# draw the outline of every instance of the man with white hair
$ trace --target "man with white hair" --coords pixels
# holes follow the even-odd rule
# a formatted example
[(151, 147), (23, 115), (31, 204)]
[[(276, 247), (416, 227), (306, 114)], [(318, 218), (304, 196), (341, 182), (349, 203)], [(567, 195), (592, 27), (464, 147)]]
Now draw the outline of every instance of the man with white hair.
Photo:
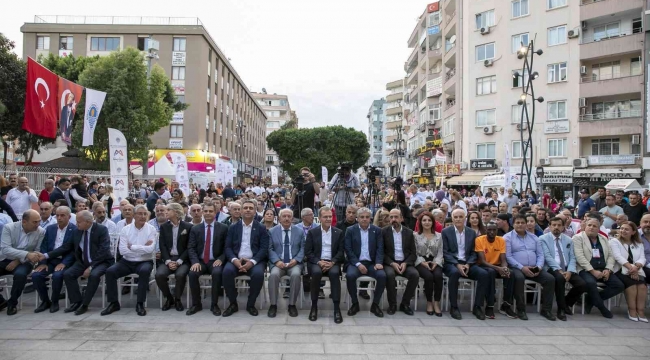
[(160, 232), (160, 228), (164, 223), (168, 222), (166, 214), (167, 210), (167, 206), (163, 204), (157, 204), (155, 208), (155, 218), (150, 220), (149, 221), (148, 223), (156, 228), (157, 232)]
[(52, 215), (53, 205), (48, 201), (43, 201), (39, 206), (39, 211), (41, 219), (39, 226), (45, 230), (48, 226), (56, 223), (56, 217)]
[(106, 210), (103, 204), (104, 203), (98, 202), (93, 203), (92, 207), (92, 211), (95, 219), (95, 222), (101, 225), (106, 226), (110, 234), (115, 234), (117, 231), (117, 227), (115, 223), (111, 220), (107, 218)]
[(120, 214), (116, 215), (111, 218), (111, 222), (112, 221), (117, 224), (120, 220), (124, 219), (124, 217), (122, 213), (123, 211), (124, 206), (128, 205), (130, 204), (128, 200), (124, 199), (119, 202), (119, 206)]
[[(240, 203), (236, 202), (231, 202), (228, 204), (229, 214), (230, 215), (223, 223), (229, 226), (234, 224), (238, 222), (241, 218), (242, 206)], [(256, 207), (257, 203), (255, 200), (250, 200), (254, 202), (254, 203)]]
[(18, 186), (10, 190), (9, 191), (6, 196), (6, 201), (12, 208), (14, 212), (20, 220), (25, 211), (31, 209), (31, 203), (38, 203), (38, 198), (34, 190), (29, 188), (28, 183), (28, 179), (24, 177), (20, 177), (18, 180)]
[(50, 194), (53, 192), (54, 188), (54, 181), (55, 180), (47, 178), (44, 183), (44, 187), (39, 194), (39, 203), (48, 202), (50, 201)]
[(121, 232), (122, 228), (129, 225), (133, 223), (134, 215), (134, 206), (130, 204), (126, 204), (122, 209), (122, 213), (121, 215), (125, 217), (117, 223), (116, 226), (116, 232), (119, 233)]

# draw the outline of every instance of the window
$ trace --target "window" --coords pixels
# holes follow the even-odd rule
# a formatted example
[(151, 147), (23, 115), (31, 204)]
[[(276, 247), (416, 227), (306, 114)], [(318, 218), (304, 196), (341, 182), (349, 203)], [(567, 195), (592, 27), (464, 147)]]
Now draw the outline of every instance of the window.
[(496, 144), (492, 143), (484, 143), (480, 144), (476, 144), (476, 158), (479, 159), (494, 159), (496, 158), (495, 153)]
[(511, 53), (515, 53), (520, 49), (525, 46), (529, 46), (529, 34), (527, 33), (522, 34), (513, 35), (512, 38), (512, 44)]
[(567, 65), (565, 61), (561, 63), (553, 64), (548, 65), (548, 83), (552, 83), (566, 81), (567, 71)]
[(495, 125), (496, 123), (496, 110), (494, 109), (490, 109), (488, 110), (484, 110), (476, 111), (476, 127), (481, 127), (489, 125)]
[(476, 54), (477, 62), (483, 61), (487, 59), (493, 59), (495, 56), (495, 43), (487, 43), (489, 44), (485, 44), (477, 46), (476, 47)]
[(592, 81), (602, 80), (606, 80), (615, 78), (619, 78), (621, 76), (620, 69), (620, 61), (612, 61), (614, 62), (609, 62), (598, 64), (592, 64)]
[(512, 18), (515, 18), (527, 15), (529, 15), (529, 0), (516, 0), (512, 2)]
[(630, 66), (630, 75), (640, 75), (642, 72), (641, 58), (639, 57), (635, 57), (631, 59)]
[(522, 145), (521, 141), (514, 141), (512, 142), (512, 146), (511, 157), (514, 158), (522, 158), (523, 156)]
[(455, 131), (455, 119), (454, 117), (450, 117), (446, 119), (445, 120), (443, 124), (443, 132), (442, 136), (445, 137), (451, 135), (453, 135)]
[(620, 138), (607, 138), (605, 139), (591, 139), (592, 146), (591, 155), (597, 156), (604, 155), (619, 155), (620, 151)]
[(35, 47), (39, 50), (49, 50), (50, 46), (50, 37), (48, 36), (37, 36), (37, 47)]
[(172, 80), (185, 80), (185, 67), (183, 66), (173, 66), (172, 69)]
[(429, 27), (439, 25), (441, 21), (440, 14), (440, 12), (438, 11), (430, 14), (429, 13), (428, 21), (428, 25)]
[(563, 138), (565, 139), (549, 139), (548, 142), (548, 156), (551, 157), (566, 157), (567, 149), (567, 139)]
[(429, 119), (433, 121), (440, 120), (442, 112), (441, 111), (441, 104), (440, 103), (436, 104), (429, 105)]
[(623, 118), (641, 116), (642, 113), (641, 100), (620, 100), (618, 101), (614, 101), (594, 103), (591, 104), (592, 108), (592, 116), (594, 120), (600, 119)]
[(549, 10), (552, 9), (560, 7), (568, 5), (567, 4), (567, 0), (547, 0), (547, 5)]
[(632, 33), (638, 33), (642, 32), (642, 22), (641, 18), (636, 18), (632, 20)]
[(146, 51), (145, 46), (146, 46), (146, 42), (147, 38), (145, 37), (138, 37), (137, 42), (137, 49), (141, 51)]
[(489, 76), (487, 77), (478, 78), (477, 81), (477, 85), (476, 94), (478, 95), (482, 95), (496, 93), (496, 76)]
[(548, 120), (560, 120), (567, 119), (566, 106), (566, 100), (560, 101), (554, 101), (548, 102)]
[(487, 28), (491, 26), (494, 26), (495, 23), (494, 10), (491, 10), (477, 14), (476, 15), (476, 28), (479, 29), (483, 28)]
[(61, 36), (60, 39), (60, 44), (59, 49), (62, 50), (73, 50), (73, 37), (71, 36)]
[[(513, 81), (512, 86), (514, 88), (521, 87), (526, 85), (529, 79), (529, 75), (528, 72), (525, 72), (521, 69), (516, 70), (512, 71), (513, 76), (512, 77)], [(515, 76), (515, 73), (519, 73), (519, 76)]]
[(617, 37), (620, 33), (620, 22), (612, 23), (595, 27), (594, 26), (593, 33), (594, 31), (593, 37), (594, 41), (598, 41), (612, 37)]
[(91, 51), (110, 51), (119, 50), (120, 46), (120, 38), (116, 37), (91, 37)]
[(185, 52), (186, 50), (186, 38), (174, 38), (173, 41), (173, 51), (180, 52)]
[[(511, 123), (514, 124), (520, 124), (522, 119), (523, 107), (523, 105), (517, 105), (512, 105), (511, 110)], [(528, 107), (529, 106), (531, 104), (527, 103)]]
[(210, 122), (209, 115), (206, 115), (205, 123), (205, 127), (207, 131), (209, 128)]
[(565, 44), (567, 41), (567, 36), (566, 25), (562, 25), (554, 27), (548, 29), (548, 46), (552, 46), (561, 44)]
[(182, 138), (183, 136), (183, 125), (170, 125), (170, 138)]

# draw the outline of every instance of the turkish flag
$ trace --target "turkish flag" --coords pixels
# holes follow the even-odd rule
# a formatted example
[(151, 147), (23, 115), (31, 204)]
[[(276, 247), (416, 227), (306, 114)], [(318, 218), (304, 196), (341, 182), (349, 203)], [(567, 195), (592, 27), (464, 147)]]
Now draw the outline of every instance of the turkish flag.
[(57, 97), (58, 85), (58, 76), (47, 69), (31, 58), (28, 58), (27, 69), (27, 82), (25, 98), (25, 109), (23, 127), (21, 128), (33, 134), (49, 138), (56, 138), (57, 131), (58, 109)]

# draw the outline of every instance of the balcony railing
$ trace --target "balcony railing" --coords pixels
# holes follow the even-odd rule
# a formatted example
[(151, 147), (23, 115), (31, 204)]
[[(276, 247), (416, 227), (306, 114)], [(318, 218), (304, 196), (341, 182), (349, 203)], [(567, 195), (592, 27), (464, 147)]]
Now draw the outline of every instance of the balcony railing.
[(445, 46), (445, 50), (446, 54), (448, 52), (455, 47), (455, 43), (446, 42)]
[(445, 106), (445, 110), (447, 110), (455, 106), (456, 102), (455, 98), (450, 100), (447, 100)]
[(91, 24), (95, 25), (99, 24), (120, 25), (183, 25), (187, 26), (198, 25), (202, 25), (202, 22), (196, 17), (179, 17), (127, 16), (86, 16), (64, 15), (38, 15), (33, 18), (35, 23), (77, 24)]
[(581, 0), (581, 5), (587, 5), (603, 1), (607, 1), (605, 0)]
[(621, 38), (626, 36), (643, 32), (643, 29), (639, 28), (625, 27), (623, 28), (613, 29), (598, 33), (594, 34), (593, 32), (593, 28), (587, 30), (583, 36), (581, 44), (585, 44), (589, 43), (602, 41)]
[(617, 111), (608, 112), (602, 113), (593, 113), (580, 115), (579, 121), (594, 121), (607, 120), (628, 118), (641, 117), (642, 115), (642, 110), (619, 110)]
[(451, 68), (445, 75), (445, 82), (449, 80), (454, 76), (455, 76), (456, 72), (456, 68)]
[(629, 77), (642, 75), (642, 74), (639, 70), (639, 73), (635, 73), (627, 72), (625, 74), (618, 72), (620, 73), (614, 73), (606, 75), (602, 75), (598, 76), (594, 75), (581, 77), (581, 83), (585, 83), (601, 81), (616, 79)]

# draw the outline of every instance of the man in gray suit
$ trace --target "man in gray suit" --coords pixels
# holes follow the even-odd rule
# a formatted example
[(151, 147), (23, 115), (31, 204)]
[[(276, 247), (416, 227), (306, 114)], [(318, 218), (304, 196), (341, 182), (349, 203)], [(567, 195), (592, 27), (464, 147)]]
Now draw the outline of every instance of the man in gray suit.
[(0, 276), (5, 275), (13, 275), (13, 285), (11, 291), (11, 298), (7, 301), (0, 296), (0, 310), (6, 306), (7, 308), (7, 315), (13, 315), (17, 313), (17, 307), (18, 299), (21, 295), (25, 286), (27, 280), (27, 276), (31, 273), (34, 263), (38, 262), (42, 255), (36, 250), (41, 248), (42, 241), (45, 235), (45, 230), (39, 227), (40, 221), (40, 214), (36, 211), (31, 209), (23, 212), (21, 222), (10, 223), (5, 225), (2, 230), (0, 253)]
[(270, 231), (269, 252), (268, 250), (270, 271), (268, 282), (270, 301), (271, 305), (268, 311), (268, 317), (276, 317), (278, 295), (280, 278), (287, 275), (290, 276), (290, 292), (288, 312), (291, 317), (299, 316), (295, 304), (300, 291), (300, 285), (302, 270), (302, 264), (304, 256), (304, 250), (305, 236), (303, 231), (296, 226), (292, 225), (293, 215), (291, 209), (282, 209), (279, 215), (280, 221), (280, 225), (273, 227)]

